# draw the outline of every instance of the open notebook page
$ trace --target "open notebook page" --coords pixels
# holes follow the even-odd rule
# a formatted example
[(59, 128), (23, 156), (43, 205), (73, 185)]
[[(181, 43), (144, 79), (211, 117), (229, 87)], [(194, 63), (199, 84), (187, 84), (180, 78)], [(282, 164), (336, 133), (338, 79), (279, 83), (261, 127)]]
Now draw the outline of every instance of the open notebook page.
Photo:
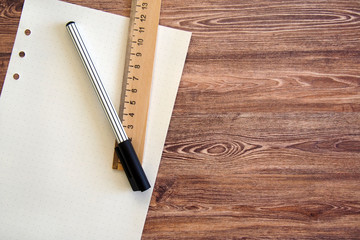
[[(68, 21), (76, 21), (99, 73), (116, 109), (119, 107), (128, 24), (128, 18), (55, 0), (26, 0), (23, 10), (5, 82), (0, 99), (0, 239), (140, 239), (152, 192), (152, 189), (145, 192), (132, 192), (124, 172), (111, 169), (113, 156), (115, 138), (65, 26)], [(190, 40), (191, 33), (164, 27), (159, 27), (145, 147), (143, 166), (153, 188), (169, 123)], [(19, 80), (12, 79), (14, 72), (19, 74)], [(31, 30), (31, 35), (23, 34), (27, 28)], [(19, 56), (20, 51), (26, 52), (24, 57)]]

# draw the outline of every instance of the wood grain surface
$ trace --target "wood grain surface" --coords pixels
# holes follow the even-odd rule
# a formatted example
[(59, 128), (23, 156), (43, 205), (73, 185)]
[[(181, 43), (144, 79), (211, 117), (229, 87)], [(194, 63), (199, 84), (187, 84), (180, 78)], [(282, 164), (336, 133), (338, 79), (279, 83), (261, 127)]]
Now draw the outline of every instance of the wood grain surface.
[[(233, 0), (162, 0), (160, 24), (190, 31), (193, 35), (164, 150), (160, 167), (143, 234), (143, 239), (331, 239), (360, 239), (360, 1), (356, 0), (250, 0), (239, 1)], [(4, 79), (20, 16), (23, 2), (19, 0), (0, 0), (0, 84)], [(130, 14), (130, 0), (107, 1), (93, 0), (71, 0), (70, 2), (126, 16)]]

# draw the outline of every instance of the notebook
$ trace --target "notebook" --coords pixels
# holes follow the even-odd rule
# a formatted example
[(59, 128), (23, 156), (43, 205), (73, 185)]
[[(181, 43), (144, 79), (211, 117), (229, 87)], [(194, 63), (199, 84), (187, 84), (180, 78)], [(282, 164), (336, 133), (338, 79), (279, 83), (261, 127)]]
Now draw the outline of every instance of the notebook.
[[(123, 171), (112, 170), (112, 163), (115, 138), (65, 26), (68, 21), (76, 21), (103, 82), (116, 109), (119, 108), (128, 25), (128, 18), (55, 0), (26, 0), (24, 6), (4, 85), (0, 98), (0, 239), (47, 239), (140, 239), (159, 165), (169, 123), (189, 44), (191, 33), (160, 26), (158, 30), (158, 34), (143, 163), (143, 167), (153, 188), (145, 192), (133, 192)], [(14, 74), (18, 74), (18, 79), (14, 80)]]

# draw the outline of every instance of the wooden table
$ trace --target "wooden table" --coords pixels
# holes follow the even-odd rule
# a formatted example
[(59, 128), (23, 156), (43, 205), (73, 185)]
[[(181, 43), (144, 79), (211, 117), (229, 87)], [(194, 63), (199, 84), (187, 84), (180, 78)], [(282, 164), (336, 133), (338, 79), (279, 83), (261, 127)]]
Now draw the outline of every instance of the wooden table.
[[(160, 168), (143, 234), (143, 239), (216, 239), (271, 238), (353, 239), (360, 238), (360, 21), (360, 0), (277, 0), (273, 1), (257, 0), (238, 1), (234, 0), (163, 0), (160, 24), (193, 32), (191, 43), (168, 134)], [(2, 87), (22, 8), (23, 0), (0, 0), (0, 83)], [(71, 0), (71, 2), (127, 16), (130, 11), (130, 0), (107, 1), (95, 0)]]

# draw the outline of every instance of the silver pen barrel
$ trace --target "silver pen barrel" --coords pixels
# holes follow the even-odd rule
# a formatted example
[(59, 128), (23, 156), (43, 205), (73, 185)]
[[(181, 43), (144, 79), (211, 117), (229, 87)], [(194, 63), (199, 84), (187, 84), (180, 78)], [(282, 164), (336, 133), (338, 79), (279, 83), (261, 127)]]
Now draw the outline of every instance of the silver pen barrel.
[(66, 23), (66, 27), (73, 41), (85, 67), (96, 93), (106, 115), (114, 132), (118, 143), (115, 149), (115, 151), (122, 165), (129, 182), (133, 191), (145, 191), (151, 187), (149, 182), (132, 145), (125, 132), (118, 115), (117, 114), (112, 103), (109, 98), (87, 50), (78, 30), (74, 21)]
[(122, 125), (118, 115), (107, 93), (97, 72), (90, 56), (85, 45), (77, 28), (75, 22), (68, 22), (66, 27), (74, 43), (84, 65), (96, 93), (106, 115), (109, 121), (114, 133), (116, 137), (117, 142), (120, 143), (126, 141), (128, 138)]

